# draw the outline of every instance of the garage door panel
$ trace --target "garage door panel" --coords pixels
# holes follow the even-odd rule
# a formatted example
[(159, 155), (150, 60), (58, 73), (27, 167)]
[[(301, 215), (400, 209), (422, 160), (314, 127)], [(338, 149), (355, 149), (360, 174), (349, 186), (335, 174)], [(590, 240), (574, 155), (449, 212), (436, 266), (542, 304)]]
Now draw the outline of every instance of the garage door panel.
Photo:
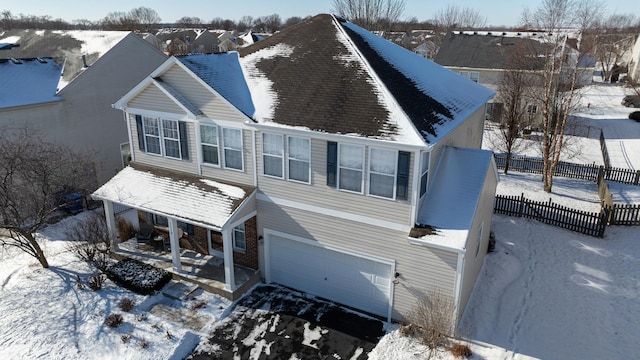
[(303, 291), (323, 297), (379, 315), (386, 316), (389, 304), (389, 290), (391, 271), (391, 265), (340, 251), (336, 251), (279, 236), (269, 235), (269, 265), (270, 281), (282, 284)]

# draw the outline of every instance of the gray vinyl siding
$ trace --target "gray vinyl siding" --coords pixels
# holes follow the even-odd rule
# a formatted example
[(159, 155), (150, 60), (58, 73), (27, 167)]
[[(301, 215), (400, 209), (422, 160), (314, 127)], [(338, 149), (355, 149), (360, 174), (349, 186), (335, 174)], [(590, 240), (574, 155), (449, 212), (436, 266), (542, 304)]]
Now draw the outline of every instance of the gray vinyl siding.
[(230, 120), (243, 122), (249, 119), (238, 110), (227, 102), (221, 97), (213, 95), (212, 90), (204, 86), (178, 65), (174, 65), (160, 76), (161, 78), (184, 96), (193, 104), (201, 110), (206, 117), (216, 120)]
[(257, 166), (259, 187), (264, 194), (271, 197), (289, 200), (351, 213), (410, 226), (411, 199), (413, 167), (416, 159), (412, 152), (411, 158), (409, 176), (408, 200), (395, 200), (373, 197), (366, 194), (367, 190), (368, 146), (365, 150), (364, 193), (358, 194), (340, 190), (327, 186), (326, 174), (327, 168), (327, 140), (311, 139), (311, 185), (307, 184), (264, 176), (262, 166), (262, 136), (259, 131), (256, 135), (256, 147), (258, 151)]
[(445, 146), (478, 149), (480, 149), (482, 144), (482, 139), (484, 127), (484, 119), (485, 107), (484, 105), (467, 118), (467, 120), (454, 129), (435, 145), (431, 151), (430, 160), (430, 174), (434, 174), (437, 169), (437, 165), (440, 160), (441, 154)]
[(396, 272), (400, 273), (399, 282), (394, 289), (394, 305), (392, 317), (398, 321), (405, 318), (423, 294), (437, 290), (453, 299), (457, 265), (457, 253), (410, 244), (407, 239), (407, 233), (347, 220), (340, 218), (282, 206), (269, 202), (258, 200), (258, 234), (263, 236), (265, 228), (317, 241), (321, 243), (382, 258), (394, 260), (396, 264)]
[(137, 95), (128, 103), (128, 107), (169, 113), (186, 115), (186, 112), (172, 99), (154, 85), (150, 85)]
[[(201, 168), (202, 175), (228, 182), (249, 185), (253, 185), (253, 159), (254, 153), (252, 149), (252, 131), (243, 128), (243, 148), (244, 170), (226, 169), (221, 166), (217, 167), (203, 164)], [(219, 144), (220, 164), (222, 165), (223, 161), (222, 154), (222, 143)]]
[(193, 123), (187, 123), (187, 132), (189, 148), (189, 160), (182, 160), (167, 158), (159, 155), (144, 153), (146, 152), (141, 151), (139, 146), (135, 115), (131, 114), (129, 117), (129, 123), (131, 134), (132, 145), (131, 148), (134, 160), (139, 163), (192, 174), (197, 174), (196, 150), (195, 143), (196, 141), (194, 127)]
[[(495, 171), (490, 167), (488, 170), (483, 188), (478, 210), (472, 224), (469, 234), (465, 256), (463, 278), (460, 295), (458, 317), (458, 321), (462, 316), (473, 289), (478, 275), (481, 269), (485, 257), (487, 253), (489, 237), (491, 230), (495, 189), (497, 185), (497, 179)], [(480, 241), (479, 250), (476, 257), (476, 252), (478, 241)]]

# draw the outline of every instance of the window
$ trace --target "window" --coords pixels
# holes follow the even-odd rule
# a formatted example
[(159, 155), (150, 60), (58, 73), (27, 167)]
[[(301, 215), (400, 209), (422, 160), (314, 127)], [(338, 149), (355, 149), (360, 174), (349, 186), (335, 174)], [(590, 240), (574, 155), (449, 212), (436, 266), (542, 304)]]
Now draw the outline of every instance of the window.
[(163, 119), (162, 122), (163, 136), (165, 152), (165, 156), (180, 159), (180, 138), (178, 125), (177, 121)]
[(245, 232), (244, 223), (241, 224), (233, 228), (232, 236), (233, 240), (233, 246), (235, 250), (244, 251), (246, 251), (246, 243)]
[(159, 121), (157, 118), (143, 117), (144, 133), (145, 152), (161, 155), (160, 140)]
[(478, 82), (479, 80), (479, 72), (473, 71), (461, 71), (458, 73), (462, 76), (475, 82)]
[(535, 105), (530, 104), (528, 105), (527, 106), (527, 113), (530, 115), (535, 115), (537, 112), (537, 106)]
[(176, 159), (189, 159), (189, 152), (187, 140), (187, 134), (186, 123), (174, 120), (161, 119), (137, 115), (135, 116), (138, 136), (139, 147), (141, 151)]
[(154, 214), (152, 214), (153, 222), (156, 225), (168, 227), (168, 218), (160, 215)]
[(291, 180), (298, 181), (306, 183), (310, 183), (310, 141), (308, 138), (292, 137), (288, 137), (288, 179)]
[(195, 235), (195, 226), (192, 224), (180, 221), (178, 221), (177, 224), (178, 228), (182, 229), (184, 233), (191, 236)]
[(243, 170), (242, 131), (241, 129), (222, 128), (223, 137), (222, 137), (224, 160), (224, 167), (234, 169)]
[(428, 172), (429, 168), (429, 153), (424, 151), (421, 155), (421, 164), (420, 193), (420, 197), (421, 197), (426, 193), (427, 189)]
[(396, 178), (397, 152), (393, 150), (380, 149), (371, 147), (369, 155), (369, 194), (389, 198), (394, 198), (395, 191), (394, 193)]
[(201, 146), (203, 158), (203, 162), (208, 164), (219, 165), (219, 155), (218, 138), (218, 134), (217, 127), (215, 126), (200, 125), (200, 134)]
[(339, 144), (338, 153), (338, 188), (345, 190), (362, 193), (363, 174), (364, 164), (364, 146), (343, 144)]
[(283, 166), (283, 136), (278, 134), (263, 133), (263, 174), (279, 178), (283, 178), (284, 171)]

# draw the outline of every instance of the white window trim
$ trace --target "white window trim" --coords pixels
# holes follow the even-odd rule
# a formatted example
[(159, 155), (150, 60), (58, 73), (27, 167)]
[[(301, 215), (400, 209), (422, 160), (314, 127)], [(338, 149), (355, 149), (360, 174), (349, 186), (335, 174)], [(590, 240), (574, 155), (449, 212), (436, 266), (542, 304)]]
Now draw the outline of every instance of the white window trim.
[[(164, 154), (164, 157), (172, 159), (182, 160), (182, 145), (180, 135), (180, 126), (179, 121), (175, 120), (167, 119), (160, 119), (161, 126), (160, 131), (161, 129), (161, 133), (162, 143), (161, 150)], [(178, 151), (179, 157), (176, 157), (167, 155), (166, 146), (165, 140), (176, 141), (178, 145)], [(163, 134), (165, 129), (164, 124), (165, 120), (167, 122), (175, 123), (176, 127), (177, 138), (167, 137)]]
[[(365, 160), (366, 158), (366, 147), (363, 145), (347, 143), (338, 143), (337, 165), (336, 180), (336, 188), (341, 191), (358, 194), (365, 194), (365, 179), (366, 167), (367, 165)], [(347, 189), (343, 189), (340, 187), (341, 171), (342, 167), (340, 163), (341, 154), (342, 150), (342, 146), (346, 145), (351, 146), (358, 147), (362, 148), (362, 162), (363, 166), (362, 169), (359, 169), (344, 167), (345, 169), (352, 170), (361, 171), (361, 188), (360, 192)]]
[[(367, 172), (367, 195), (372, 197), (377, 198), (395, 201), (396, 199), (398, 168), (398, 151), (390, 149), (375, 147), (369, 147), (368, 155)], [(394, 153), (394, 158), (395, 160), (393, 166), (394, 166), (393, 181), (392, 197), (388, 197), (372, 194), (370, 193), (371, 187), (371, 173), (375, 174), (390, 177), (391, 175), (383, 173), (379, 173), (371, 171), (371, 155), (373, 149), (386, 151), (390, 151)]]
[[(307, 137), (293, 136), (286, 136), (286, 149), (287, 147), (286, 158), (287, 163), (286, 166), (286, 177), (287, 181), (304, 184), (311, 184), (311, 139)], [(308, 159), (310, 159), (306, 161), (309, 164), (308, 169), (308, 177), (309, 181), (307, 182), (295, 179), (291, 179), (289, 174), (290, 164), (290, 160), (305, 162), (304, 160), (296, 159), (291, 157), (289, 149), (289, 138), (294, 138), (303, 139), (307, 140), (309, 144), (308, 151)]]
[[(476, 71), (470, 71), (469, 74), (469, 79), (474, 82), (479, 83), (479, 77), (480, 73)], [(474, 81), (474, 74), (476, 79)]]
[[(423, 161), (424, 163), (424, 154), (426, 154), (426, 161), (429, 162), (430, 160), (430, 153), (428, 152), (422, 152), (420, 156), (421, 156), (420, 167), (420, 172), (418, 193), (420, 197), (421, 198), (425, 197), (427, 195), (428, 191), (428, 175), (430, 167), (431, 166), (427, 166), (426, 171), (422, 171)], [(422, 186), (422, 179), (425, 175), (426, 174), (427, 175), (424, 194), (420, 194), (420, 193)]]
[[(142, 125), (144, 144), (145, 154), (152, 156), (157, 156), (177, 160), (182, 160), (182, 140), (180, 137), (180, 127), (179, 120), (163, 118), (151, 116), (142, 115)], [(166, 153), (165, 143), (165, 139), (173, 140), (178, 142), (179, 157), (168, 156)], [(165, 121), (176, 123), (177, 127), (177, 138), (169, 138), (164, 136), (164, 129), (163, 122)], [(145, 126), (145, 119), (153, 119), (157, 121), (158, 135), (153, 135), (147, 134)], [(158, 138), (159, 140), (160, 153), (149, 152), (148, 147), (147, 141), (147, 137), (151, 137)]]
[[(220, 131), (220, 137), (222, 141), (222, 164), (221, 164), (223, 168), (228, 170), (235, 171), (244, 172), (244, 133), (242, 128), (226, 127), (219, 127)], [(226, 166), (226, 155), (225, 150), (228, 149), (238, 151), (237, 149), (230, 148), (225, 145), (224, 138), (224, 129), (231, 130), (240, 131), (240, 138), (241, 142), (240, 146), (241, 158), (241, 169), (238, 169)]]
[[(241, 223), (233, 228), (231, 232), (232, 234), (232, 240), (233, 248), (235, 251), (242, 252), (246, 252), (247, 248), (246, 230), (245, 229), (244, 223)], [(244, 236), (244, 248), (240, 247), (237, 246), (236, 239), (236, 231), (242, 232)], [(242, 226), (242, 229), (237, 229)]]
[[(262, 147), (261, 151), (262, 155), (262, 175), (266, 177), (277, 179), (285, 179), (285, 166), (284, 162), (285, 156), (285, 148), (284, 142), (285, 136), (282, 134), (267, 132), (262, 132)], [(265, 135), (272, 135), (280, 137), (281, 152), (281, 156), (270, 154), (266, 154), (264, 151), (265, 140)], [(281, 170), (282, 175), (278, 176), (265, 173), (266, 168), (264, 158), (266, 157), (280, 158)]]
[[(199, 145), (199, 149), (201, 157), (201, 165), (206, 166), (218, 168), (222, 168), (222, 162), (220, 139), (220, 130), (219, 132), (220, 127), (215, 124), (198, 124), (200, 130), (200, 134), (202, 134), (201, 127), (211, 127), (216, 128), (216, 139), (218, 143), (217, 145), (206, 143), (202, 143), (202, 137), (203, 136), (199, 135), (198, 139)], [(208, 163), (210, 162), (205, 162), (204, 157), (204, 153), (202, 150), (203, 145), (206, 146), (214, 146), (218, 149), (217, 154), (218, 152), (218, 164)]]

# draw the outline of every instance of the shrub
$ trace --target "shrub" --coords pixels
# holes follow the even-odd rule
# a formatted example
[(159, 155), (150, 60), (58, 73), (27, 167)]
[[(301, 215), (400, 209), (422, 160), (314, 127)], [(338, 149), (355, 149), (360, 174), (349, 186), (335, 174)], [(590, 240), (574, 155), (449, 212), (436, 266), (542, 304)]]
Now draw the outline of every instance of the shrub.
[(167, 330), (166, 333), (166, 337), (168, 340), (172, 340), (173, 338), (173, 334)]
[(134, 259), (125, 259), (115, 264), (111, 264), (105, 271), (107, 277), (119, 285), (137, 293), (144, 295), (148, 295), (160, 289), (170, 281), (172, 277), (170, 273), (164, 270), (153, 267), (152, 265), (146, 264)]
[(98, 291), (98, 290), (102, 289), (105, 280), (105, 276), (102, 274), (98, 274), (100, 275), (95, 275), (91, 277), (88, 283), (89, 288), (94, 291)]
[(94, 213), (85, 220), (78, 223), (66, 231), (66, 236), (69, 241), (67, 249), (78, 258), (89, 263), (99, 270), (104, 271), (109, 261), (111, 246), (111, 238), (104, 217)]
[(121, 314), (113, 313), (115, 314), (110, 314), (105, 320), (105, 325), (111, 328), (119, 327), (123, 322), (123, 318)]
[(118, 304), (119, 308), (124, 311), (127, 312), (131, 311), (134, 307), (135, 306), (135, 302), (132, 299), (128, 298), (124, 298), (120, 300)]
[(123, 242), (135, 237), (136, 233), (136, 230), (132, 223), (127, 220), (123, 218), (119, 218), (117, 222), (117, 226), (118, 234), (119, 237), (121, 242)]
[(120, 338), (122, 342), (122, 343), (126, 343), (130, 340), (131, 336), (130, 334), (123, 334), (123, 336), (122, 334)]
[(458, 343), (453, 343), (455, 344), (451, 345), (449, 349), (451, 353), (454, 357), (459, 358), (469, 357), (473, 354), (471, 350), (467, 345)]
[(629, 119), (636, 120), (634, 121), (640, 122), (640, 111), (635, 111), (631, 113), (630, 112), (629, 117), (628, 115)]
[(409, 315), (409, 319), (411, 323), (419, 328), (419, 332), (423, 343), (433, 349), (445, 345), (453, 334), (454, 325), (452, 317), (453, 311), (453, 302), (451, 298), (437, 291), (433, 291), (424, 296), (416, 305)]
[(144, 338), (143, 337), (140, 341), (140, 346), (142, 349), (146, 349), (148, 348), (150, 344), (149, 341)]

